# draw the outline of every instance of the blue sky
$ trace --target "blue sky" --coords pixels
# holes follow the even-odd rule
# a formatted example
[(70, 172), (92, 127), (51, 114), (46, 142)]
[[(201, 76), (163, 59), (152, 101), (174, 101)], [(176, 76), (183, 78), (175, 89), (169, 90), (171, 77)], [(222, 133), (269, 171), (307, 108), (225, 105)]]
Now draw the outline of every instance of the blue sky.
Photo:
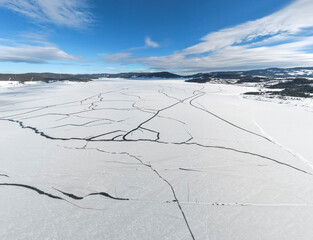
[(53, 72), (76, 73), (92, 73), (140, 71), (169, 71), (183, 74), (221, 70), (241, 70), (257, 68), (307, 66), (313, 66), (313, 0), (264, 0), (260, 1), (242, 0), (157, 0), (15, 0), (0, 0), (0, 72)]

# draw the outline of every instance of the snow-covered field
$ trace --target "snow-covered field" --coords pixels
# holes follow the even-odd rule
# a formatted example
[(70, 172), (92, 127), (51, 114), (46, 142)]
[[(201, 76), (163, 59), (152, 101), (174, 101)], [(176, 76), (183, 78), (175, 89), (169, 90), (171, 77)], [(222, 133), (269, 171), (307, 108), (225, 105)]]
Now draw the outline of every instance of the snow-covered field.
[(17, 85), (4, 83), (0, 88), (0, 239), (152, 239), (269, 240), (311, 240), (313, 235), (313, 103), (306, 99), (305, 105), (245, 98), (240, 94), (254, 90), (249, 87), (212, 84), (189, 84), (179, 80), (158, 80), (148, 81), (112, 79), (104, 79), (86, 83), (44, 83)]

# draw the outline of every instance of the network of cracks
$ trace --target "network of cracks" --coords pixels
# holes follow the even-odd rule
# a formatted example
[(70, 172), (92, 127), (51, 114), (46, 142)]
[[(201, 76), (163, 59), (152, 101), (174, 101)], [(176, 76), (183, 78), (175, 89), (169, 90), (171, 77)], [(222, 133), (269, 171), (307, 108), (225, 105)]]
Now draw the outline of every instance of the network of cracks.
[[(216, 149), (258, 158), (312, 177), (312, 173), (306, 170), (272, 157), (244, 149), (235, 148), (227, 146), (206, 144), (205, 141), (199, 141), (184, 127), (187, 138), (180, 141), (172, 141), (162, 135), (167, 131), (166, 127), (162, 129), (150, 127), (149, 123), (165, 120), (178, 125), (184, 126), (188, 124), (184, 119), (172, 117), (168, 112), (182, 106), (201, 112), (207, 116), (229, 127), (234, 128), (244, 134), (252, 136), (262, 142), (280, 147), (274, 141), (259, 133), (243, 127), (219, 115), (201, 104), (198, 100), (213, 92), (208, 91), (202, 87), (189, 92), (185, 92), (183, 97), (178, 97), (173, 94), (173, 87), (159, 85), (157, 96), (166, 100), (159, 104), (152, 104), (158, 100), (150, 101), (148, 94), (142, 94), (126, 87), (98, 93), (83, 99), (76, 100), (43, 106), (34, 106), (1, 110), (0, 121), (10, 122), (23, 129), (51, 141), (55, 141), (59, 147), (81, 151), (96, 151), (101, 154), (116, 155), (132, 160), (138, 165), (148, 170), (167, 186), (172, 195), (164, 204), (176, 204), (190, 234), (190, 239), (195, 239), (192, 229), (185, 214), (182, 202), (178, 197), (174, 186), (149, 160), (128, 151), (121, 146), (121, 151), (112, 151), (101, 147), (101, 143), (113, 142), (117, 144), (122, 143), (146, 143), (171, 146), (192, 146), (202, 149)], [(139, 201), (142, 199), (136, 199), (125, 196), (121, 197), (104, 191), (87, 193), (81, 196), (51, 186), (51, 192), (44, 191), (37, 187), (18, 182), (8, 174), (0, 173), (0, 186), (22, 188), (58, 201), (64, 201), (77, 207), (84, 208), (79, 205), (79, 201), (94, 196), (102, 197), (116, 201)], [(254, 204), (240, 203), (206, 202), (213, 206), (239, 206), (244, 207)], [(202, 170), (182, 167), (178, 167), (177, 171), (193, 172)], [(133, 121), (132, 116), (141, 114), (141, 121)], [(82, 146), (76, 147), (66, 144), (70, 142), (78, 143)], [(132, 164), (130, 163), (114, 161), (119, 164)], [(96, 142), (98, 147), (89, 145)], [(70, 129), (64, 134), (64, 129)], [(41, 127), (43, 122), (47, 125)]]

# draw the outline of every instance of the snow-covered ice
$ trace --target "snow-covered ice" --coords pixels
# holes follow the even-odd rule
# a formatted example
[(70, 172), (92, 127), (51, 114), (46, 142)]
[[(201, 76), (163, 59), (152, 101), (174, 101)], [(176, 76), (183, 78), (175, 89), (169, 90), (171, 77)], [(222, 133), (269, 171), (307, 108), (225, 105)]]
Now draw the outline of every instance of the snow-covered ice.
[(307, 98), (303, 103), (244, 97), (241, 93), (253, 91), (253, 87), (217, 84), (192, 84), (177, 80), (137, 80), (103, 79), (85, 83), (56, 83), (20, 84), (4, 83), (0, 88), (0, 239), (208, 239), (212, 240), (291, 239), (311, 240), (313, 235), (312, 223), (313, 219), (313, 101)]

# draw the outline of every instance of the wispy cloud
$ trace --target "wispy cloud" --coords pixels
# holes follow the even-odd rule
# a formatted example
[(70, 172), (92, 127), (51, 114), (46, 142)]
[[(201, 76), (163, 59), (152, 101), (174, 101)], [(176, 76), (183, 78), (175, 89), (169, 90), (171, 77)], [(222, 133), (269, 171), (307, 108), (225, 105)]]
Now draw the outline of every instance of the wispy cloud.
[(192, 72), (228, 69), (246, 69), (258, 67), (270, 67), (313, 66), (313, 0), (297, 0), (283, 9), (268, 16), (252, 21), (218, 31), (210, 33), (202, 38), (199, 43), (166, 56), (158, 57), (137, 57), (128, 55), (124, 58), (120, 57), (118, 60), (124, 64), (140, 63), (155, 69)]
[(151, 48), (156, 48), (160, 47), (160, 44), (155, 41), (154, 41), (148, 36), (146, 36), (144, 40), (144, 45), (137, 47), (133, 47), (127, 50), (126, 50), (122, 52), (131, 52), (135, 51), (140, 50)]
[(46, 63), (50, 61), (80, 61), (80, 57), (73, 56), (63, 51), (55, 46), (43, 46), (23, 45), (17, 46), (1, 45), (0, 43), (0, 51), (1, 53), (0, 58), (0, 62), (13, 62), (36, 63)]
[(124, 51), (112, 54), (100, 54), (100, 55), (106, 62), (113, 63), (117, 63), (126, 64), (130, 63), (134, 60), (133, 56), (133, 52), (140, 50), (151, 48), (156, 48), (160, 47), (160, 44), (154, 41), (148, 36), (146, 36), (145, 39), (145, 45), (138, 47), (134, 47)]
[(0, 0), (0, 7), (3, 7), (28, 17), (39, 23), (51, 23), (56, 25), (63, 26), (78, 28), (84, 27), (89, 24), (93, 22), (92, 16), (89, 11), (87, 6), (84, 0)]
[(152, 40), (148, 35), (145, 39), (145, 47), (158, 48), (160, 46), (157, 42), (153, 41)]
[(128, 63), (132, 58), (132, 54), (128, 52), (119, 52), (121, 53), (109, 54), (101, 54), (101, 57), (107, 61), (107, 62), (112, 63), (124, 63), (122, 62)]
[(227, 28), (207, 35), (201, 39), (201, 43), (195, 45), (188, 48), (183, 51), (184, 54), (196, 54), (213, 51), (235, 44), (248, 43), (258, 39), (258, 38), (263, 37), (270, 38), (274, 36), (283, 34), (284, 37), (298, 33), (305, 28), (313, 27), (313, 16), (312, 12), (313, 8), (313, 2), (310, 0), (298, 0), (287, 7), (273, 14), (257, 20), (248, 22), (231, 28)]

